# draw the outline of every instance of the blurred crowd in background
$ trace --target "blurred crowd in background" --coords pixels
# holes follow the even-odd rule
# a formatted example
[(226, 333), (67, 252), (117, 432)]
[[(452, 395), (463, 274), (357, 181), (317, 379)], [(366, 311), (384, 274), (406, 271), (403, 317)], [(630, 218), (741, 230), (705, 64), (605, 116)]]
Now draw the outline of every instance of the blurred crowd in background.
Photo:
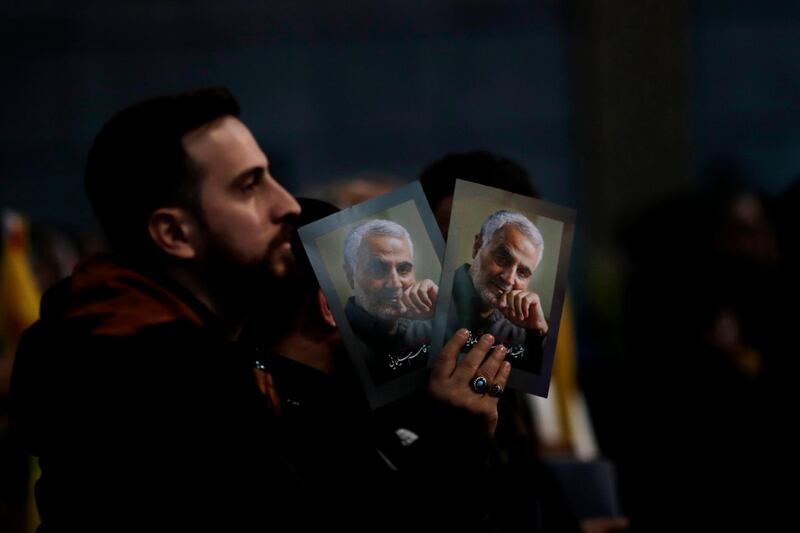
[[(473, 2), (390, 3), (365, 11), (367, 3), (339, 11), (320, 2), (304, 2), (302, 11), (280, 2), (256, 9), (238, 1), (217, 23), (211, 3), (195, 2), (183, 22), (177, 5), (146, 12), (122, 1), (114, 14), (97, 1), (77, 10), (17, 6), (6, 15), (6, 60), (25, 76), (1, 89), (4, 107), (0, 206), (3, 210), (0, 290), (0, 530), (25, 531), (32, 511), (29, 495), (35, 464), (16, 451), (7, 437), (8, 386), (15, 347), (21, 331), (38, 317), (38, 298), (87, 255), (106, 249), (81, 192), (82, 162), (98, 124), (114, 109), (153, 94), (211, 84), (229, 85), (241, 98), (247, 121), (273, 158), (273, 174), (296, 195), (324, 199), (343, 209), (418, 178), (426, 164), (448, 153), (484, 149), (521, 163), (544, 199), (578, 209), (577, 236), (570, 273), (569, 355), (555, 358), (575, 394), (537, 401), (538, 452), (550, 457), (606, 457), (616, 465), (621, 510), (635, 531), (746, 528), (771, 531), (793, 507), (783, 482), (794, 482), (797, 448), (791, 429), (792, 381), (797, 374), (798, 224), (800, 189), (800, 60), (788, 53), (800, 30), (800, 11), (788, 1), (752, 8), (744, 2), (649, 2), (610, 2)], [(15, 22), (50, 28), (44, 43), (35, 43)], [(127, 16), (131, 26), (115, 38), (107, 32)], [(168, 50), (162, 58), (149, 57), (158, 45)]]

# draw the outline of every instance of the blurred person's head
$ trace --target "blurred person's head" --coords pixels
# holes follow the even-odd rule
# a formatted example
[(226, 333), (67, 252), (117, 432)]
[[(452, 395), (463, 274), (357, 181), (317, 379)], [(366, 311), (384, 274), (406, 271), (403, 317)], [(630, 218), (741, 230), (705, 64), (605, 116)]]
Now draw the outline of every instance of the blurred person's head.
[(756, 264), (766, 266), (775, 262), (777, 258), (777, 246), (775, 234), (768, 216), (765, 203), (756, 193), (746, 190), (741, 190), (724, 199), (719, 216), (713, 229), (712, 238), (712, 246), (718, 252), (728, 257), (747, 261)]
[(342, 209), (347, 208), (391, 191), (403, 185), (405, 181), (393, 175), (373, 172), (363, 172), (355, 175), (304, 188), (303, 195), (318, 198)]
[(114, 251), (122, 256), (148, 265), (192, 270), (223, 285), (248, 284), (264, 277), (264, 272), (280, 275), (285, 274), (290, 253), (285, 218), (300, 211), (295, 199), (270, 176), (268, 160), (249, 130), (239, 119), (239, 105), (227, 89), (215, 88), (154, 98), (129, 107), (117, 113), (105, 124), (96, 138), (88, 157), (85, 184), (92, 205)]
[(409, 288), (415, 282), (415, 274), (413, 266), (413, 245), (408, 231), (401, 225), (391, 221), (378, 219), (364, 222), (355, 226), (348, 234), (344, 242), (344, 269), (347, 280), (354, 292), (355, 302), (370, 314), (379, 318), (390, 319), (399, 317), (403, 309), (401, 298), (404, 290)]
[(420, 182), (442, 233), (446, 238), (449, 228), (449, 222), (456, 179), (460, 179), (509, 191), (518, 194), (538, 198), (539, 194), (531, 177), (524, 168), (514, 161), (489, 152), (476, 150), (470, 152), (449, 154), (428, 165), (420, 174)]
[(788, 268), (796, 267), (799, 263), (800, 252), (797, 245), (797, 237), (800, 232), (800, 177), (798, 177), (782, 195), (779, 199), (776, 220), (776, 227), (779, 247), (780, 247), (782, 259)]
[(544, 241), (537, 227), (522, 214), (506, 210), (500, 210), (490, 215), (483, 224), (479, 233), (475, 235), (472, 254), (473, 260), (469, 270), (474, 286), (486, 305), (496, 306), (500, 297), (511, 290), (527, 290), (533, 273), (538, 266), (543, 256)]
[(764, 196), (748, 183), (746, 166), (739, 161), (721, 160), (712, 163), (702, 174), (706, 183), (701, 192), (701, 201), (705, 207), (708, 226), (707, 245), (712, 253), (723, 259), (740, 264), (745, 267), (768, 268), (777, 262), (777, 245), (770, 209)]

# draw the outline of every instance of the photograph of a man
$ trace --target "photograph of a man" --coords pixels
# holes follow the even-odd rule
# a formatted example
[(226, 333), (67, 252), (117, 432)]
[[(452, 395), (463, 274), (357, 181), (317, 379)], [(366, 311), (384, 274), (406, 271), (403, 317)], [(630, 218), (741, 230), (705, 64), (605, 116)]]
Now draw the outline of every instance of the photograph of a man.
[(537, 373), (541, 367), (543, 343), (549, 329), (539, 295), (529, 286), (534, 272), (541, 262), (544, 252), (544, 240), (540, 231), (529, 219), (520, 213), (508, 210), (498, 210), (489, 215), (475, 235), (472, 250), (472, 264), (464, 263), (455, 273), (453, 288), (453, 303), (449, 321), (452, 328), (467, 327), (475, 339), (486, 333), (493, 334), (495, 342), (508, 347), (508, 359), (513, 366)]
[(470, 346), (483, 335), (491, 335), (495, 345), (503, 345), (507, 351), (506, 360), (512, 365), (509, 386), (544, 398), (548, 395), (565, 293), (576, 214), (574, 210), (532, 197), (456, 178), (452, 199), (447, 246), (441, 275), (439, 301), (434, 322), (431, 361), (435, 359), (438, 350), (454, 331), (464, 327), (471, 332)]
[(441, 303), (440, 284), (445, 244), (419, 182), (414, 182), (297, 228), (299, 236), (345, 345), (350, 361), (355, 369), (371, 408), (375, 409), (395, 401), (425, 387), (429, 372), (434, 318), (439, 312), (437, 302)]
[(346, 302), (345, 314), (355, 335), (362, 341), (374, 356), (368, 366), (379, 383), (426, 365), (428, 349), (431, 338), (433, 313), (438, 294), (438, 285), (430, 279), (418, 279), (414, 267), (414, 244), (406, 228), (394, 221), (382, 219), (373, 219), (359, 223), (350, 230), (344, 241), (344, 273), (353, 294)]

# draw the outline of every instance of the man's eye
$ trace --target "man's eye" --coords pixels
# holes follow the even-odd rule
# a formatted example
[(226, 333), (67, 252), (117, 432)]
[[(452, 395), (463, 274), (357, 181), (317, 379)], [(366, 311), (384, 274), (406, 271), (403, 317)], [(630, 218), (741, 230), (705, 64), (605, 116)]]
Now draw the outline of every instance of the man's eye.
[(502, 267), (508, 266), (511, 262), (510, 258), (504, 254), (495, 254), (494, 259), (495, 263)]
[(385, 276), (388, 272), (388, 270), (384, 264), (378, 263), (373, 263), (369, 269), (370, 274), (374, 277), (381, 277)]
[(403, 264), (398, 267), (398, 274), (403, 275), (407, 275), (411, 273), (413, 269), (413, 266), (409, 264)]
[(260, 174), (253, 174), (241, 184), (241, 190), (244, 192), (251, 192), (255, 190), (260, 187), (264, 180), (263, 176)]
[(245, 182), (242, 186), (242, 190), (246, 192), (252, 191), (256, 189), (257, 188), (259, 184), (258, 180), (254, 179), (250, 179)]
[(529, 278), (531, 275), (531, 271), (527, 269), (519, 269), (518, 272), (518, 276), (521, 278)]

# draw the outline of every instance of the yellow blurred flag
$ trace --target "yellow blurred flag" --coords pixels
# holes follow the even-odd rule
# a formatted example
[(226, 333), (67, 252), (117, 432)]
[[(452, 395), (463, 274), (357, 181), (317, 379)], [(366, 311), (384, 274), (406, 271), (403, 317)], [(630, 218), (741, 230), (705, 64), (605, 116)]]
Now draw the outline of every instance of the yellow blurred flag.
[(0, 253), (0, 335), (7, 354), (13, 354), (22, 332), (38, 319), (41, 295), (28, 258), (28, 244), (27, 225), (24, 219), (17, 213), (6, 211), (2, 215), (3, 231), (2, 253)]
[[(9, 375), (17, 345), (24, 330), (38, 319), (41, 294), (30, 264), (28, 253), (29, 249), (27, 223), (20, 214), (6, 210), (2, 214), (2, 248), (0, 252), (0, 345), (5, 353), (0, 362), (4, 367), (4, 373)], [(28, 493), (28, 507), (23, 512), (27, 531), (34, 531), (39, 523), (33, 496), (33, 486), (39, 475), (38, 464), (31, 457)]]

